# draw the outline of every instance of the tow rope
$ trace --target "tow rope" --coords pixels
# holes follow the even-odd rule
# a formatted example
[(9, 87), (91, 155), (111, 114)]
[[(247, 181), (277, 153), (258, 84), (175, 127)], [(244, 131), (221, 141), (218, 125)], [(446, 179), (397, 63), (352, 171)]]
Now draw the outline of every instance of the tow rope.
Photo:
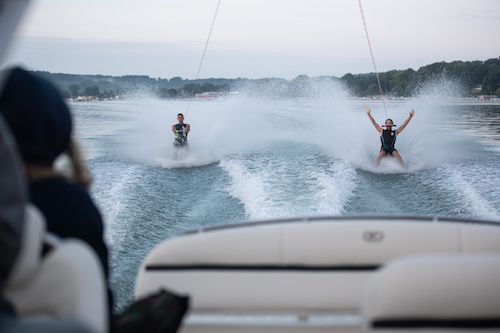
[(376, 66), (374, 57), (370, 41), (366, 24), (365, 20), (361, 3), (361, 0), (358, 0), (359, 5), (362, 18), (368, 43), (375, 71), (380, 91), (381, 97), (383, 102), (386, 118), (387, 120), (388, 118), (387, 111), (385, 102), (383, 94), (379, 77), (378, 72)]
[[(218, 0), (217, 6), (215, 12), (211, 26), (206, 43), (204, 49), (200, 62), (197, 73), (194, 81), (198, 80), (199, 76), (202, 66), (206, 52), (209, 43), (213, 28), (214, 27), (217, 15), (221, 1), (222, 0)], [(190, 104), (190, 100), (188, 100), (188, 104), (186, 109), (185, 114), (187, 114)]]

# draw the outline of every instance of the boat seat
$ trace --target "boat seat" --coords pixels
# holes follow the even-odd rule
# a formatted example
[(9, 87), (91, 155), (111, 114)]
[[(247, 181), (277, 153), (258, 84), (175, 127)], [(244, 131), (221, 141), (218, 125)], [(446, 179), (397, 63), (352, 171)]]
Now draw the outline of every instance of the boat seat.
[(413, 331), (424, 332), (500, 332), (500, 254), (494, 253), (417, 255), (395, 259), (389, 263), (370, 279), (364, 294), (362, 306), (363, 332), (392, 333)]
[(41, 322), (54, 321), (54, 330), (59, 326), (57, 322), (74, 322), (81, 323), (91, 333), (107, 332), (108, 328), (108, 313), (104, 275), (97, 256), (87, 244), (77, 239), (60, 239), (55, 236), (50, 235), (52, 250), (42, 257), (42, 248), (46, 234), (44, 218), (38, 209), (29, 203), (26, 207), (25, 219), (20, 252), (7, 281), (3, 296), (13, 304), (16, 311), (21, 320), (27, 322)]
[(20, 250), (10, 273), (6, 286), (9, 289), (14, 289), (18, 288), (29, 281), (35, 273), (40, 263), (41, 258), (44, 235), (46, 231), (45, 226), (44, 218), (38, 209), (31, 204), (26, 204), (24, 222)]
[[(478, 225), (462, 223), (436, 223), (407, 219), (370, 220), (366, 218), (350, 219), (345, 221), (317, 220), (319, 221), (269, 224), (232, 228), (186, 235), (165, 241), (150, 252), (141, 265), (136, 281), (135, 294), (136, 300), (164, 288), (190, 297), (190, 308), (184, 329), (194, 328), (195, 324), (192, 320), (197, 316), (238, 315), (288, 315), (297, 319), (300, 324), (311, 323), (311, 319), (320, 316), (325, 322), (333, 316), (341, 315), (357, 330), (355, 317), (359, 314), (364, 287), (371, 276), (387, 262), (398, 257), (421, 253), (466, 253), (480, 251), (491, 251), (500, 253), (500, 227), (491, 225)], [(202, 323), (203, 329), (207, 330), (210, 324)], [(313, 331), (310, 326), (302, 331)]]

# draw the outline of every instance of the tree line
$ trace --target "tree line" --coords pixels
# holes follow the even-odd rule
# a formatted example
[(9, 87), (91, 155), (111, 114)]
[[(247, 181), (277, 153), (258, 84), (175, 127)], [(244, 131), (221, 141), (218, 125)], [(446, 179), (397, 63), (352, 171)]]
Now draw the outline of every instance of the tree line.
[[(457, 86), (457, 92), (463, 97), (468, 97), (478, 95), (500, 95), (500, 58), (498, 59), (491, 59), (484, 61), (474, 61), (470, 62), (456, 61), (448, 63), (444, 62), (440, 62), (425, 66), (416, 71), (412, 69), (401, 71), (394, 70), (384, 73), (379, 73), (380, 84), (384, 94), (403, 97), (410, 97), (419, 93), (420, 89), (429, 83), (448, 81), (454, 82)], [(346, 74), (342, 78), (354, 95), (359, 96), (367, 96), (380, 94), (380, 90), (375, 74), (355, 76), (351, 74)]]
[[(171, 79), (153, 78), (146, 76), (129, 75), (120, 77), (97, 75), (55, 74), (47, 72), (36, 72), (53, 82), (58, 86), (65, 98), (72, 99), (83, 96), (105, 99), (124, 98), (147, 94), (147, 95), (165, 99), (191, 98), (200, 93), (207, 92), (217, 92), (223, 95), (232, 92), (256, 96), (272, 98), (291, 98), (320, 96), (331, 93), (331, 88), (338, 87), (356, 97), (379, 96), (380, 90), (375, 73), (361, 74), (346, 74), (340, 78), (332, 76), (309, 77), (305, 75), (301, 75), (292, 80), (276, 78), (250, 79), (243, 78), (233, 79), (218, 78), (191, 80), (175, 77)], [(416, 71), (412, 69), (400, 70), (393, 70), (379, 74), (380, 85), (385, 96), (397, 97), (411, 97), (419, 94), (422, 88), (431, 83), (452, 82), (456, 85), (456, 93), (461, 97), (472, 97), (478, 95), (500, 95), (500, 58), (495, 58), (484, 61), (466, 61), (440, 62), (421, 67)]]

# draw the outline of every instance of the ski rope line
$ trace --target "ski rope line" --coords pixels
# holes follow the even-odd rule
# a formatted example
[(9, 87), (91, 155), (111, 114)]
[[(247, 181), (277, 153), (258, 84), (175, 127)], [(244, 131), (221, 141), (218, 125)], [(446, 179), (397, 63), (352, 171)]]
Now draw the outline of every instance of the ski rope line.
[[(213, 19), (211, 26), (206, 43), (204, 49), (200, 63), (198, 69), (195, 79), (196, 80), (198, 79), (202, 66), (206, 52), (209, 43), (213, 28), (215, 24), (216, 19), (220, 4), (221, 0), (219, 0), (217, 4), (217, 5)], [(190, 101), (191, 101), (189, 98), (187, 107), (185, 113), (186, 115), (187, 113), (190, 105)]]
[(375, 70), (376, 75), (383, 103), (386, 117), (387, 120), (388, 118), (387, 111), (385, 102), (383, 94), (379, 77), (374, 58), (370, 41), (364, 16), (362, 7), (361, 2), (361, 0), (358, 0), (359, 5), (362, 18), (368, 43), (373, 63)]

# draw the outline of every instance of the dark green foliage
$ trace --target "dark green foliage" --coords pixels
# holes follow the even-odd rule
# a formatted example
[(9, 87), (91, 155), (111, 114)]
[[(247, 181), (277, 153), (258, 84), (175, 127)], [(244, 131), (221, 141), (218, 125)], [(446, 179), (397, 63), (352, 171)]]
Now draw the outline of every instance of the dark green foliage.
[[(41, 75), (52, 81), (59, 87), (65, 98), (75, 98), (81, 95), (88, 97), (95, 97), (103, 99), (145, 94), (159, 98), (165, 98), (169, 99), (194, 97), (197, 93), (210, 92), (218, 92), (221, 96), (234, 90), (248, 95), (271, 98), (307, 98), (328, 94), (327, 90), (331, 87), (341, 85), (352, 95), (357, 97), (380, 96), (380, 90), (375, 73), (353, 75), (349, 73), (340, 78), (326, 76), (310, 78), (306, 75), (301, 75), (290, 81), (278, 78), (248, 79), (243, 78), (233, 79), (213, 78), (207, 79), (189, 80), (176, 77), (170, 79), (152, 78), (145, 76), (128, 75), (119, 77), (99, 75), (54, 74), (46, 72), (37, 72)], [(459, 94), (464, 97), (468, 97), (480, 94), (500, 95), (500, 59), (490, 59), (485, 61), (474, 61), (470, 62), (456, 61), (450, 63), (440, 62), (421, 67), (416, 71), (412, 69), (400, 70), (394, 70), (379, 74), (380, 83), (384, 96), (403, 97), (410, 97), (416, 94), (424, 85), (448, 81), (454, 82), (459, 88)]]
[[(400, 71), (396, 70), (379, 74), (382, 88), (384, 95), (390, 95), (400, 97), (412, 97), (418, 90), (418, 89), (428, 83), (446, 81), (451, 81), (460, 86), (461, 95), (465, 97), (472, 96), (476, 93), (472, 90), (477, 87), (482, 86), (480, 94), (499, 94), (500, 82), (500, 59), (491, 59), (486, 61), (474, 61), (470, 62), (456, 61), (450, 63), (442, 62), (432, 64), (422, 67), (417, 71), (410, 69)], [(376, 75), (374, 73), (367, 75), (358, 75), (346, 74), (341, 78), (354, 95), (361, 97), (373, 95), (380, 95)]]

